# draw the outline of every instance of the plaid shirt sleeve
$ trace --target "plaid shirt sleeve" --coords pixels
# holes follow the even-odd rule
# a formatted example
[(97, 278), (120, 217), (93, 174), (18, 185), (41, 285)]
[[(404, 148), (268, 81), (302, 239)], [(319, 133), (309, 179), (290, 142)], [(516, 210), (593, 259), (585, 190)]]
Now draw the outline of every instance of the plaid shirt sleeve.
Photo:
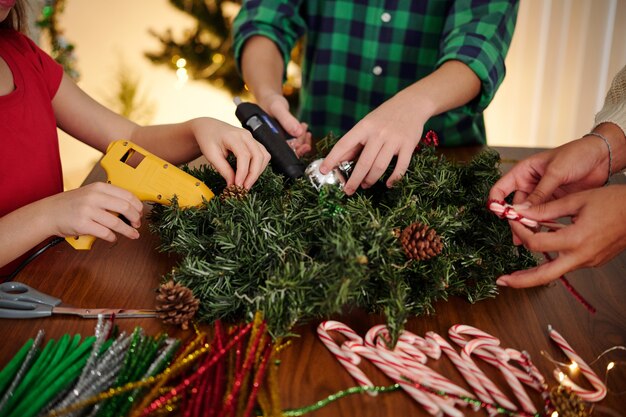
[(307, 25), (299, 13), (300, 4), (304, 0), (244, 0), (239, 13), (235, 18), (233, 26), (234, 40), (234, 54), (239, 70), (241, 56), (245, 42), (252, 36), (259, 35), (269, 38), (276, 44), (283, 57), (284, 66), (290, 61), (290, 54), (296, 42), (305, 32)]
[(504, 61), (513, 35), (519, 4), (519, 0), (455, 0), (447, 17), (440, 47), (440, 56), (437, 63), (437, 67), (449, 60), (457, 60), (466, 64), (474, 71), (481, 81), (482, 85), (481, 95), (467, 105), (465, 111), (471, 113), (482, 112), (492, 100), (505, 75), (505, 66)]

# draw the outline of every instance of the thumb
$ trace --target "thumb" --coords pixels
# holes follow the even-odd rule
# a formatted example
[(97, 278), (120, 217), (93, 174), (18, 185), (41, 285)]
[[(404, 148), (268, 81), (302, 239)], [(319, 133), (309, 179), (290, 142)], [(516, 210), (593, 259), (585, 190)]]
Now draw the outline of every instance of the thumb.
[(276, 105), (272, 107), (272, 113), (275, 118), (287, 133), (294, 137), (299, 137), (305, 133), (305, 129), (302, 125), (289, 111), (288, 106)]
[(580, 209), (582, 202), (577, 197), (577, 195), (573, 194), (546, 203), (529, 206), (527, 203), (515, 206), (517, 212), (523, 216), (532, 219), (540, 221), (545, 220), (554, 220), (563, 217), (575, 215)]
[(561, 181), (554, 176), (550, 175), (544, 175), (541, 179), (537, 184), (535, 188), (528, 196), (526, 201), (532, 205), (536, 205), (548, 201), (551, 197), (556, 189), (561, 185)]

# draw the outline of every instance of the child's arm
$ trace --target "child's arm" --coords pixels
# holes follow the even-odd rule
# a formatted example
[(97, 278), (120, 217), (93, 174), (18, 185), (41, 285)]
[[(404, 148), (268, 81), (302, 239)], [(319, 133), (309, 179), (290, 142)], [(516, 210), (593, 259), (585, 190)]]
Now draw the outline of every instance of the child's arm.
[[(116, 232), (132, 239), (137, 239), (140, 235), (135, 228), (139, 228), (143, 204), (132, 193), (106, 183), (94, 183), (78, 189), (54, 195), (22, 207), (0, 218), (0, 267), (7, 264), (49, 237), (56, 235), (62, 237), (84, 235), (91, 235), (112, 242), (116, 240)], [(116, 214), (121, 214), (129, 220), (132, 227), (124, 223)]]
[[(247, 131), (208, 117), (199, 118), (176, 124), (142, 127), (111, 111), (94, 100), (84, 92), (68, 77), (64, 76), (58, 91), (53, 101), (53, 105), (58, 126), (71, 135), (99, 150), (104, 152), (111, 141), (122, 139), (129, 139), (153, 153), (174, 164), (188, 162), (203, 154), (225, 179), (229, 185), (233, 183), (250, 188), (267, 165), (270, 157), (264, 147), (254, 140)], [(236, 175), (225, 159), (229, 152), (233, 153), (237, 160), (237, 170)]]

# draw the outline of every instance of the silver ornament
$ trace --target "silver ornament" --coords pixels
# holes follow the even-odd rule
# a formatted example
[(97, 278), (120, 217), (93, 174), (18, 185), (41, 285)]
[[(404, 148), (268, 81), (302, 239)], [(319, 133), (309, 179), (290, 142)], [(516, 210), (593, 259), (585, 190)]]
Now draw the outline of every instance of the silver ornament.
[(309, 164), (305, 170), (305, 174), (309, 179), (315, 189), (319, 191), (325, 185), (335, 186), (342, 190), (351, 172), (354, 163), (350, 161), (345, 161), (341, 163), (326, 174), (322, 174), (319, 169), (319, 168), (324, 159), (317, 159)]

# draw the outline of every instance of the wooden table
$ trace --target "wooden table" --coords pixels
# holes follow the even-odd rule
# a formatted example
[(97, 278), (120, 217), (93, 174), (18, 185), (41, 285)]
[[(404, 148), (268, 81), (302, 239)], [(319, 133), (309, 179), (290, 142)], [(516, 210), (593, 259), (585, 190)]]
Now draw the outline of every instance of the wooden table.
[[(447, 338), (447, 331), (453, 324), (468, 324), (479, 328), (499, 338), (504, 346), (528, 351), (539, 369), (551, 385), (556, 385), (551, 373), (555, 366), (541, 352), (548, 354), (558, 361), (566, 361), (565, 357), (548, 337), (547, 327), (552, 324), (585, 360), (591, 361), (607, 349), (617, 345), (626, 345), (626, 280), (624, 276), (626, 253), (603, 267), (568, 273), (568, 279), (598, 311), (593, 316), (559, 283), (537, 288), (521, 290), (502, 288), (498, 297), (473, 304), (459, 298), (437, 303), (435, 316), (410, 318), (406, 328), (421, 337), (431, 330)], [(176, 259), (156, 251), (158, 237), (148, 232), (144, 221), (139, 240), (120, 239), (115, 245), (98, 240), (90, 251), (76, 251), (64, 242), (48, 250), (22, 271), (16, 279), (49, 294), (62, 298), (65, 303), (79, 307), (153, 308), (156, 289), (162, 276), (176, 263)], [(281, 354), (280, 381), (283, 408), (295, 408), (311, 404), (338, 391), (356, 385), (353, 380), (316, 337), (316, 323), (306, 323), (295, 330), (300, 336)], [(96, 321), (60, 316), (41, 319), (21, 320), (0, 319), (0, 367), (4, 366), (28, 338), (34, 337), (39, 329), (45, 329), (46, 339), (57, 338), (66, 333), (92, 335)], [(428, 414), (401, 391), (371, 397), (365, 394), (349, 396), (310, 414), (314, 416), (416, 416)], [(604, 376), (607, 363), (612, 360), (619, 364), (609, 380), (609, 395), (595, 409), (596, 415), (620, 415), (626, 408), (626, 395), (615, 395), (616, 391), (626, 391), (626, 354), (622, 351), (615, 351), (596, 362), (593, 366), (598, 375)], [(163, 330), (176, 337), (187, 337), (185, 333), (172, 327), (163, 326), (158, 319), (119, 319), (118, 324), (127, 331), (138, 325), (153, 335)], [(384, 318), (353, 311), (337, 317), (363, 336), (373, 324), (384, 323)], [(429, 366), (463, 386), (467, 386), (447, 358), (429, 362)], [(528, 149), (498, 148), (505, 161), (517, 160), (534, 151)], [(389, 385), (390, 381), (368, 362), (360, 366), (379, 385)], [(506, 382), (484, 363), (481, 367), (506, 392)], [(102, 169), (96, 167), (86, 182), (103, 179)], [(475, 150), (453, 151), (462, 157)], [(533, 394), (536, 406), (542, 405), (539, 397)], [(505, 162), (503, 168), (511, 167), (510, 162)]]

